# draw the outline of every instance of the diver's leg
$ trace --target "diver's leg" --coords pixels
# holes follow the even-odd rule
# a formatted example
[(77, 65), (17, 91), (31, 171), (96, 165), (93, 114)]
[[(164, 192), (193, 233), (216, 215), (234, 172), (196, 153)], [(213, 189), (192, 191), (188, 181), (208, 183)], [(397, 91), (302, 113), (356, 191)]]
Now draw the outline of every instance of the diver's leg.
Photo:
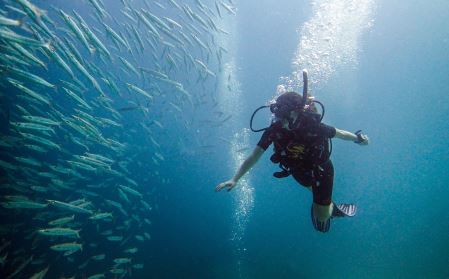
[[(323, 169), (324, 173), (319, 176), (321, 177), (314, 178), (310, 176), (305, 174), (304, 170), (300, 170), (298, 169), (292, 173), (292, 175), (296, 181), (309, 190), (313, 193), (313, 204), (311, 209), (312, 221), (314, 226), (316, 230), (324, 232), (328, 231), (330, 226), (330, 219), (332, 214), (333, 204), (331, 200), (332, 193), (333, 175), (333, 168), (331, 162), (330, 165)], [(327, 175), (326, 179), (323, 178)]]
[(316, 183), (312, 186), (313, 198), (313, 202), (311, 210), (312, 223), (313, 223), (315, 229), (322, 232), (327, 232), (330, 228), (330, 221), (334, 207), (332, 200), (333, 181), (334, 173), (332, 162), (328, 160), (328, 162), (322, 165), (322, 169), (320, 174), (316, 176)]

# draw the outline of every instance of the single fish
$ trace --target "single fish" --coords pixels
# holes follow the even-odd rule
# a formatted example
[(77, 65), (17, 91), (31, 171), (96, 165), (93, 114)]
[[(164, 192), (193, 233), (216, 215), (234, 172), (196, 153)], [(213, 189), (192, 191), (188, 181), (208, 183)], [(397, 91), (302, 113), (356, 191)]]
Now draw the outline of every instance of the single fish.
[(48, 222), (49, 225), (54, 226), (58, 226), (63, 225), (70, 222), (74, 220), (74, 216), (76, 215), (71, 215), (71, 216), (59, 218), (60, 219), (51, 220), (53, 221)]
[(71, 237), (80, 238), (79, 234), (79, 230), (75, 230), (68, 228), (63, 228), (57, 227), (59, 228), (54, 228), (42, 229), (38, 230), (38, 233), (42, 235), (51, 236), (66, 236)]
[(73, 242), (69, 243), (65, 243), (53, 245), (49, 248), (56, 251), (65, 252), (75, 252), (79, 250), (82, 250), (82, 244), (81, 244)]
[(93, 213), (91, 210), (85, 209), (84, 208), (67, 203), (55, 200), (47, 200), (50, 205), (66, 210), (78, 213), (88, 214), (92, 214)]

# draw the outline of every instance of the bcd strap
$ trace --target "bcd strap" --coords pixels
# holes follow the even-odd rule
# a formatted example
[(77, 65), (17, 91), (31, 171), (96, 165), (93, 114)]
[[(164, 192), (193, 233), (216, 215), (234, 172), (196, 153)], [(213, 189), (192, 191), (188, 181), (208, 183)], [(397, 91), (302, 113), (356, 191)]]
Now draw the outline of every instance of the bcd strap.
[(274, 178), (275, 177), (278, 178), (284, 178), (289, 176), (290, 174), (291, 173), (285, 170), (282, 171), (276, 172), (273, 173)]
[(290, 171), (281, 164), (279, 164), (279, 166), (282, 170), (283, 171), (275, 172), (274, 171), (273, 176), (277, 178), (283, 178), (288, 177), (291, 173)]

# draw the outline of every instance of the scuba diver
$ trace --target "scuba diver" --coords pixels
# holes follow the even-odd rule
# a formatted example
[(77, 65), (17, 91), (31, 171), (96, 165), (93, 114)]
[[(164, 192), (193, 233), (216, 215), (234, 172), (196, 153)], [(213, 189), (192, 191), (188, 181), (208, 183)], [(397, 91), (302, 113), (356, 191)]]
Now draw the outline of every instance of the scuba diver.
[[(273, 104), (257, 108), (251, 118), (251, 129), (255, 132), (264, 131), (252, 154), (247, 157), (237, 171), (233, 178), (217, 185), (214, 191), (218, 192), (226, 187), (228, 192), (234, 188), (241, 177), (253, 167), (272, 142), (274, 146), (274, 153), (269, 160), (279, 165), (282, 170), (273, 174), (276, 178), (282, 178), (292, 175), (297, 182), (312, 191), (313, 196), (313, 203), (311, 209), (311, 216), (313, 225), (316, 230), (324, 233), (330, 229), (330, 219), (337, 217), (351, 217), (355, 215), (357, 208), (355, 204), (335, 204), (332, 200), (334, 169), (330, 157), (332, 149), (331, 138), (337, 138), (353, 142), (360, 145), (366, 145), (370, 142), (368, 136), (362, 134), (360, 130), (354, 133), (343, 130), (321, 123), (324, 113), (324, 106), (319, 102), (308, 96), (307, 91), (307, 71), (303, 70), (304, 84), (303, 95), (293, 92), (287, 92), (280, 95)], [(252, 123), (253, 119), (258, 110), (269, 107), (275, 118), (269, 127), (257, 130), (253, 130)], [(321, 105), (321, 115), (318, 111), (315, 104)]]

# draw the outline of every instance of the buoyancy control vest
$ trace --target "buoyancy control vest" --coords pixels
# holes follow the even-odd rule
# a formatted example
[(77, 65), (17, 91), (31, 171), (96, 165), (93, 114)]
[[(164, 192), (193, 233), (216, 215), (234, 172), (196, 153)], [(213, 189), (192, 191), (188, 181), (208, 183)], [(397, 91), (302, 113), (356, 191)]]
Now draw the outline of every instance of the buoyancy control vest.
[(322, 164), (328, 161), (331, 153), (331, 141), (321, 130), (320, 115), (313, 112), (303, 112), (295, 123), (292, 129), (283, 128), (281, 122), (276, 122), (271, 125), (269, 129), (269, 136), (274, 146), (274, 152), (270, 159), (274, 163), (278, 163), (282, 171), (273, 174), (277, 177), (285, 177), (291, 174), (292, 171), (297, 169), (310, 170), (316, 169)]

